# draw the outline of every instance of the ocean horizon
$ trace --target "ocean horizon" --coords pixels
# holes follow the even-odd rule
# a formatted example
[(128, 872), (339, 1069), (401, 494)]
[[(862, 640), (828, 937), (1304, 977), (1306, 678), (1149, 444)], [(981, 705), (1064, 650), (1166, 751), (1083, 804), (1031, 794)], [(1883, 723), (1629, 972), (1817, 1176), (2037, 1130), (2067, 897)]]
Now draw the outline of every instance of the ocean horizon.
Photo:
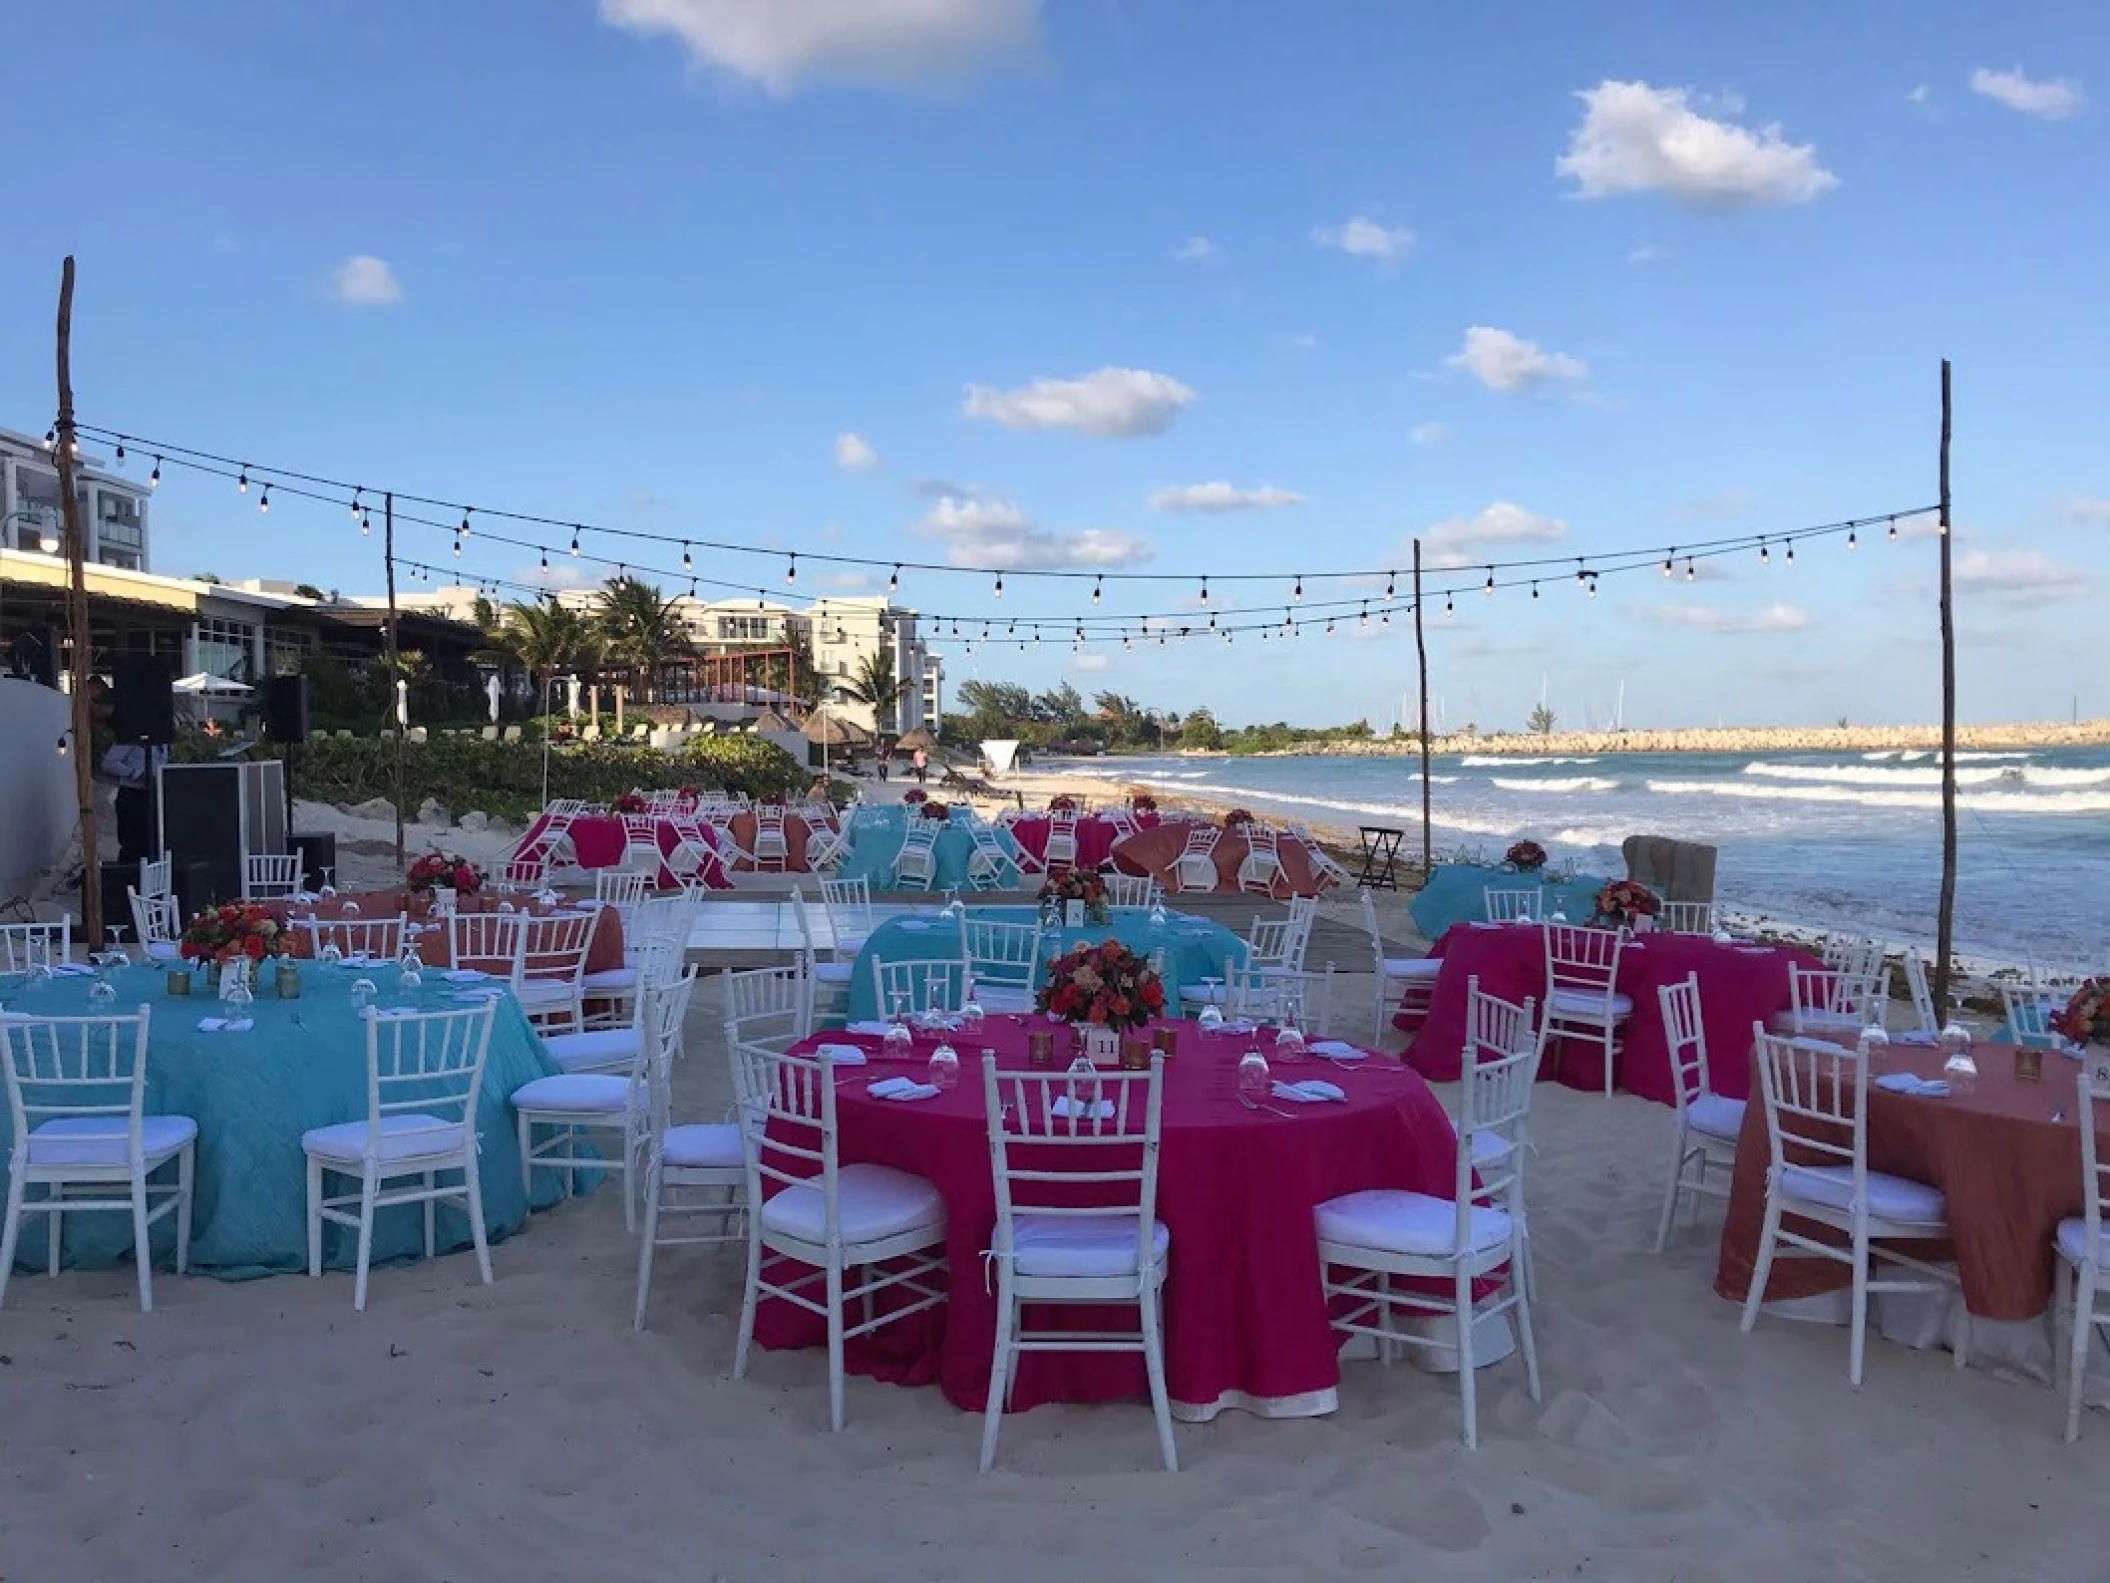
[[(1432, 757), (1429, 778), (1433, 843), (1438, 859), (1498, 861), (1511, 841), (1529, 837), (1586, 873), (1623, 874), (1620, 844), (1631, 834), (1665, 835), (1718, 847), (1717, 902), (1784, 923), (1868, 933), (1899, 943), (1932, 945), (1941, 868), (1940, 753), (1919, 748), (1856, 752), (1679, 752), (1548, 755), (1443, 754)], [(1975, 956), (2052, 968), (2103, 970), (2110, 928), (2110, 747), (1960, 750), (1956, 950)], [(1245, 806), (1278, 819), (1340, 829), (1375, 823), (1406, 829), (1405, 850), (1418, 854), (1422, 786), (1417, 756), (1178, 755), (1038, 760), (1035, 769)]]

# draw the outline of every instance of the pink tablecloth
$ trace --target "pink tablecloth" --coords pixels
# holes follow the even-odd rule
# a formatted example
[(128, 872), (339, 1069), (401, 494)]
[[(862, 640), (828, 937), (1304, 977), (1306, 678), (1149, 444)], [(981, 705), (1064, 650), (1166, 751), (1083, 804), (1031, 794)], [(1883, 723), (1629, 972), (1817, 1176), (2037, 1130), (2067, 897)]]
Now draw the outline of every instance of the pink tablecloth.
[[(622, 866), (627, 840), (621, 817), (611, 814), (574, 816), (565, 824), (564, 834), (569, 838), (578, 867), (586, 870)], [(666, 862), (681, 846), (681, 838), (669, 820), (658, 819), (654, 833), (663, 861), (655, 883), (659, 889), (679, 887), (681, 880)], [(696, 876), (707, 888), (724, 889), (732, 887), (715, 852), (706, 853)], [(517, 845), (512, 856), (517, 860), (535, 849), (551, 826), (549, 815), (538, 816)], [(710, 827), (699, 822), (697, 828), (706, 842), (715, 841)]]
[[(1080, 818), (1076, 825), (1079, 866), (1093, 870), (1110, 862), (1117, 837), (1116, 828), (1111, 821), (1093, 815)], [(1035, 815), (1018, 819), (1011, 825), (1011, 834), (1021, 847), (1035, 858), (1044, 861), (1051, 821), (1047, 815)], [(1138, 829), (1156, 828), (1158, 816), (1153, 813), (1136, 816), (1135, 822)]]
[[(1656, 990), (1698, 971), (1712, 1085), (1717, 1093), (1739, 1099), (1747, 1097), (1752, 1024), (1791, 1006), (1790, 965), (1820, 966), (1815, 957), (1791, 948), (1719, 944), (1707, 936), (1656, 934), (1634, 939), (1621, 954), (1617, 988), (1634, 1002), (1614, 1080), (1621, 1089), (1666, 1104), (1675, 1103), (1669, 1051)], [(1406, 1057), (1430, 1081), (1457, 1080), (1465, 1037), (1467, 982), (1477, 975), (1481, 991), (1514, 1002), (1545, 996), (1545, 933), (1539, 926), (1460, 924), (1448, 930), (1429, 953), (1443, 962), (1427, 1017), (1416, 1024), (1411, 1013), (1401, 1012), (1395, 1024), (1417, 1031)], [(1602, 1055), (1579, 1040), (1549, 1047), (1540, 1074), (1586, 1090), (1602, 1090)]]
[[(1312, 1211), (1323, 1199), (1371, 1187), (1405, 1188), (1451, 1197), (1456, 1141), (1440, 1104), (1415, 1072), (1381, 1055), (1348, 1072), (1315, 1060), (1279, 1066), (1280, 1076), (1323, 1076), (1347, 1090), (1348, 1103), (1298, 1106), (1290, 1117), (1244, 1110), (1236, 1099), (1235, 1063), (1248, 1041), (1202, 1038), (1189, 1022), (1167, 1070), (1158, 1214), (1171, 1234), (1171, 1260), (1165, 1300), (1169, 1394), (1184, 1417), (1207, 1417), (1223, 1406), (1264, 1404), (1277, 1415), (1333, 1411), (1338, 1347), (1321, 1294)], [(920, 1076), (933, 1043), (921, 1040), (913, 1064), (875, 1060), (837, 1088), (843, 1162), (884, 1163), (935, 1182), (948, 1205), (951, 1290), (949, 1304), (849, 1344), (851, 1371), (910, 1385), (938, 1381), (955, 1406), (981, 1410), (994, 1346), (994, 1298), (981, 1269), (996, 1217), (977, 1048), (994, 1047), (1005, 1066), (1024, 1066), (1024, 1019), (991, 1018), (976, 1048), (964, 1049), (959, 1087), (932, 1100), (910, 1103), (874, 1100), (865, 1093), (867, 1079), (905, 1072)], [(1027, 1354), (1020, 1366), (1014, 1405), (1135, 1398), (1147, 1393), (1140, 1355)], [(821, 1345), (825, 1332), (818, 1319), (771, 1301), (757, 1315), (757, 1338), (772, 1347)], [(876, 1055), (878, 1040), (853, 1039)]]

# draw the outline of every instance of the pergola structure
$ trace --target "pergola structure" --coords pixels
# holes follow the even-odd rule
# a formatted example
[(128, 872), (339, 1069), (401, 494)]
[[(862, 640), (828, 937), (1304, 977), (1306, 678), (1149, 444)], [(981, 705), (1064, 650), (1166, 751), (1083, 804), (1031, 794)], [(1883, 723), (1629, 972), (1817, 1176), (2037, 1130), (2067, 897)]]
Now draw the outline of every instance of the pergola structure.
[(747, 649), (701, 654), (665, 661), (658, 666), (658, 695), (660, 702), (758, 704), (798, 703), (789, 690), (796, 671), (797, 652), (789, 647)]

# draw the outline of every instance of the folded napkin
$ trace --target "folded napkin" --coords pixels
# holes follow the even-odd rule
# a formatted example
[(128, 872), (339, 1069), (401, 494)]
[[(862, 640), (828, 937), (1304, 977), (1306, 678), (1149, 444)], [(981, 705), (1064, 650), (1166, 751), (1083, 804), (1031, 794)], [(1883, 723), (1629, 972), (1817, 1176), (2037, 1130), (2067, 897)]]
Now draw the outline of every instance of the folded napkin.
[(1492, 921), (1474, 920), (1469, 922), (1469, 927), (1478, 930), (1488, 930), (1502, 928), (1503, 924)]
[(1875, 1086), (1889, 1091), (1923, 1097), (1947, 1097), (1951, 1091), (1950, 1084), (1946, 1081), (1922, 1078), (1909, 1072), (1898, 1072), (1885, 1075), (1875, 1080)]
[(1353, 1060), (1366, 1058), (1370, 1052), (1342, 1041), (1329, 1039), (1317, 1041), (1308, 1047), (1312, 1053), (1335, 1060)]
[(52, 970), (53, 976), (92, 976), (95, 970), (91, 965), (83, 963), (61, 962), (53, 965)]
[(441, 976), (450, 982), (467, 984), (481, 982), (489, 976), (480, 970), (465, 968), (446, 970)]
[(931, 924), (925, 920), (907, 919), (897, 920), (899, 929), (911, 932), (923, 932), (931, 928)]
[(1329, 1082), (1319, 1079), (1308, 1079), (1298, 1082), (1278, 1080), (1273, 1084), (1273, 1092), (1276, 1097), (1301, 1103), (1342, 1102), (1346, 1097), (1344, 1090)]
[(345, 955), (339, 959), (337, 965), (346, 969), (365, 968), (373, 965), (373, 960), (367, 955), (363, 953)]
[(1938, 1038), (1936, 1034), (1919, 1030), (1911, 1030), (1890, 1035), (1890, 1040), (1893, 1044), (1931, 1048), (1938, 1047)]
[(1116, 1112), (1113, 1100), (1101, 1098), (1092, 1106), (1080, 1100), (1073, 1102), (1069, 1095), (1059, 1095), (1050, 1106), (1050, 1115), (1066, 1119), (1074, 1115), (1084, 1119), (1095, 1116), (1101, 1119), (1111, 1119)]
[(253, 1019), (248, 1017), (230, 1018), (208, 1016), (199, 1019), (198, 1028), (200, 1032), (248, 1032), (253, 1026)]
[(890, 1025), (883, 1021), (871, 1020), (849, 1022), (844, 1030), (847, 1034), (884, 1037), (889, 1030)]
[(497, 986), (486, 986), (457, 989), (451, 999), (464, 1003), (479, 1003), (504, 997), (507, 991)]
[(847, 1065), (866, 1065), (868, 1058), (862, 1050), (854, 1046), (832, 1043), (824, 1043), (818, 1047), (817, 1054), (824, 1063)]
[(873, 1097), (891, 1100), (916, 1101), (936, 1097), (940, 1090), (935, 1085), (917, 1082), (905, 1077), (898, 1076), (877, 1081), (868, 1086), (868, 1093)]

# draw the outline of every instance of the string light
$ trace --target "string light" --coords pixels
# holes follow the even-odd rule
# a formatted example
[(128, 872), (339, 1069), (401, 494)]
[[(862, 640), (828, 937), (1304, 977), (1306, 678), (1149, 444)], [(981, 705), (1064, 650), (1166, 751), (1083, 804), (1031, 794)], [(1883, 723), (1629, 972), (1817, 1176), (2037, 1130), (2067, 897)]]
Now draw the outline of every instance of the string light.
[(1587, 593), (1590, 598), (1594, 599), (1597, 595), (1597, 584), (1594, 575), (1587, 585)]
[(1661, 570), (1661, 575), (1666, 578), (1671, 578), (1674, 574), (1674, 568), (1673, 564), (1675, 553), (1675, 545), (1667, 551)]
[(355, 487), (349, 506), (350, 513), (355, 522), (361, 518), (361, 496), (364, 491)]
[(1199, 598), (1201, 604), (1206, 605), (1209, 598), (1207, 580), (1206, 576), (1202, 576), (1200, 583), (1200, 591)]
[(1853, 551), (1857, 549), (1857, 533), (1850, 527), (1847, 538), (1845, 548), (1849, 551)]
[(124, 465), (126, 454), (125, 449), (121, 441), (116, 446), (114, 456), (115, 462), (120, 466)]
[(1444, 613), (1445, 619), (1450, 619), (1454, 614), (1454, 608), (1451, 596), (1447, 592), (1445, 602)]
[(1385, 596), (1388, 600), (1394, 597), (1396, 581), (1396, 573), (1388, 570)]
[(1538, 582), (1534, 580), (1531, 585), (1531, 596), (1535, 601), (1541, 597)]
[(362, 511), (359, 519), (362, 536), (371, 536), (371, 525), (370, 512)]
[(248, 492), (248, 479), (245, 463), (240, 471), (237, 482), (238, 492), (244, 494)]
[(797, 575), (796, 553), (794, 552), (787, 555), (787, 565), (785, 579), (787, 584), (795, 584)]
[(155, 459), (155, 464), (148, 481), (150, 489), (157, 488), (161, 477), (161, 458), (157, 455)]
[(259, 513), (268, 513), (270, 506), (269, 487), (267, 483), (261, 491), (259, 501)]
[(1487, 576), (1482, 591), (1484, 596), (1492, 597), (1496, 589), (1494, 568), (1491, 564), (1487, 570)]
[(1794, 548), (1792, 538), (1785, 541), (1784, 561), (1789, 564), (1793, 564), (1795, 560)]
[(1334, 635), (1335, 631), (1335, 626), (1334, 619), (1329, 616), (1325, 629), (1324, 635), (1330, 637)]
[(1368, 603), (1366, 601), (1363, 605), (1360, 616), (1360, 624), (1361, 628), (1367, 630), (1369, 625)]
[(1096, 577), (1091, 595), (1091, 600), (1094, 605), (1098, 605), (1101, 601), (1103, 577)]
[(1689, 582), (1696, 580), (1696, 567), (1693, 558), (1688, 556), (1686, 568), (1686, 580)]
[(1759, 541), (1758, 554), (1762, 564), (1770, 564), (1770, 553), (1765, 539), (1762, 535)]
[(569, 545), (569, 554), (573, 557), (578, 557), (581, 551), (580, 538), (580, 530), (574, 526)]
[(1000, 572), (995, 578), (992, 598), (1001, 599), (1003, 592), (1003, 578)]
[(548, 565), (547, 552), (545, 547), (540, 553), (540, 569), (545, 572), (549, 569)]
[(1296, 577), (1293, 589), (1293, 601), (1301, 602), (1304, 596), (1301, 573)]
[(1887, 536), (1890, 542), (1896, 542), (1899, 537), (1895, 516), (1889, 519)]
[(888, 588), (890, 593), (897, 592), (899, 588), (901, 566), (897, 563), (889, 577)]
[(470, 508), (465, 508), (459, 529), (459, 537), (466, 539), (472, 535), (472, 527), (470, 519)]

